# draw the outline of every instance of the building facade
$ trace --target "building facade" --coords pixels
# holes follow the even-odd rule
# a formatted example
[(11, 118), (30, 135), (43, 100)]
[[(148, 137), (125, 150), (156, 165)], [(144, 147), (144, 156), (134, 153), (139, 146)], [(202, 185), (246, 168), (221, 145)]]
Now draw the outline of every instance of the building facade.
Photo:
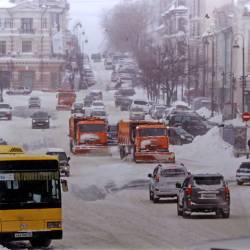
[(35, 0), (31, 1), (12, 1), (12, 4), (2, 6), (0, 1), (0, 79), (5, 88), (23, 86), (34, 89), (47, 89), (56, 88), (60, 85), (65, 66), (67, 51), (68, 23), (67, 18), (69, 6), (65, 0), (58, 1), (54, 0), (50, 0), (42, 1)]

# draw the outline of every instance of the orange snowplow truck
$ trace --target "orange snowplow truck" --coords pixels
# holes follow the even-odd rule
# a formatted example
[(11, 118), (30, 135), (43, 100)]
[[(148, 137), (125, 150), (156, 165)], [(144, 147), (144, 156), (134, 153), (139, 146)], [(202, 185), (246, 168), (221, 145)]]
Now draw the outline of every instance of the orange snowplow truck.
[(59, 90), (58, 94), (57, 92), (57, 97), (58, 103), (56, 109), (59, 110), (70, 110), (72, 106), (76, 99), (76, 93), (74, 91), (70, 90), (67, 91)]
[(118, 139), (120, 154), (121, 159), (125, 158), (127, 155), (132, 154), (132, 157), (135, 162), (141, 162), (150, 163), (154, 162), (165, 163), (175, 163), (175, 155), (173, 152), (169, 152), (169, 141), (167, 127), (162, 123), (146, 121), (121, 121), (118, 125)]
[(105, 155), (109, 153), (108, 144), (108, 128), (106, 120), (101, 118), (93, 117), (84, 117), (72, 115), (69, 120), (69, 129), (70, 145), (70, 149), (73, 154), (92, 154), (92, 153), (96, 155), (101, 154)]

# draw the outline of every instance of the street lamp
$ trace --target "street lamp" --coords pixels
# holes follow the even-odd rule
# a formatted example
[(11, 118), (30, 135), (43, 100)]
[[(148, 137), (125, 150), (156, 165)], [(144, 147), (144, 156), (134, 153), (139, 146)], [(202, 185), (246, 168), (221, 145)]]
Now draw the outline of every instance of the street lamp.
[(237, 37), (242, 39), (242, 78), (241, 76), (242, 84), (242, 113), (244, 113), (245, 109), (245, 91), (246, 83), (245, 66), (245, 38), (243, 34), (241, 33), (237, 33), (233, 35), (233, 39), (235, 43), (234, 42), (233, 48), (238, 49), (240, 48), (240, 45), (239, 45), (237, 40), (236, 39)]

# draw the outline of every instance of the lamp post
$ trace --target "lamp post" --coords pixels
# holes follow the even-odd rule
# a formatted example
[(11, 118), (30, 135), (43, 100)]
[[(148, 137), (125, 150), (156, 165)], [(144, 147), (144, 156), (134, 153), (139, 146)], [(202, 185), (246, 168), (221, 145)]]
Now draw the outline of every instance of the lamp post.
[(241, 78), (242, 82), (242, 113), (244, 113), (245, 109), (245, 91), (246, 83), (245, 66), (245, 38), (243, 34), (241, 33), (237, 33), (233, 35), (233, 39), (235, 40), (235, 45), (234, 43), (233, 48), (238, 49), (240, 48), (239, 44), (237, 43), (236, 38), (238, 37), (242, 39), (242, 74)]
[(81, 72), (80, 76), (81, 84), (83, 84), (84, 78), (84, 65), (85, 61), (84, 63), (85, 58), (84, 54), (85, 44), (89, 43), (88, 42), (88, 40), (85, 36), (85, 32), (83, 30), (82, 35), (82, 63)]

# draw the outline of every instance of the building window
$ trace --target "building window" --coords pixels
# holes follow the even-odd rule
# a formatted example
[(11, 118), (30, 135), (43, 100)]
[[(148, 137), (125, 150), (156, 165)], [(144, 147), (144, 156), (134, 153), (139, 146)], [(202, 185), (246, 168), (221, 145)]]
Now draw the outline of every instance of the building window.
[(32, 51), (32, 41), (22, 41), (22, 52), (25, 53), (31, 53)]
[(56, 29), (58, 32), (60, 29), (60, 15), (57, 13), (51, 13), (51, 22), (52, 28)]
[(27, 33), (32, 33), (33, 31), (33, 19), (31, 18), (22, 18), (21, 21), (21, 28), (22, 32)]
[(43, 29), (47, 29), (47, 18), (42, 18), (41, 23), (42, 30)]
[(0, 55), (6, 55), (6, 41), (0, 41)]
[(13, 19), (9, 18), (5, 18), (4, 23), (4, 27), (8, 29), (12, 29), (13, 27)]

